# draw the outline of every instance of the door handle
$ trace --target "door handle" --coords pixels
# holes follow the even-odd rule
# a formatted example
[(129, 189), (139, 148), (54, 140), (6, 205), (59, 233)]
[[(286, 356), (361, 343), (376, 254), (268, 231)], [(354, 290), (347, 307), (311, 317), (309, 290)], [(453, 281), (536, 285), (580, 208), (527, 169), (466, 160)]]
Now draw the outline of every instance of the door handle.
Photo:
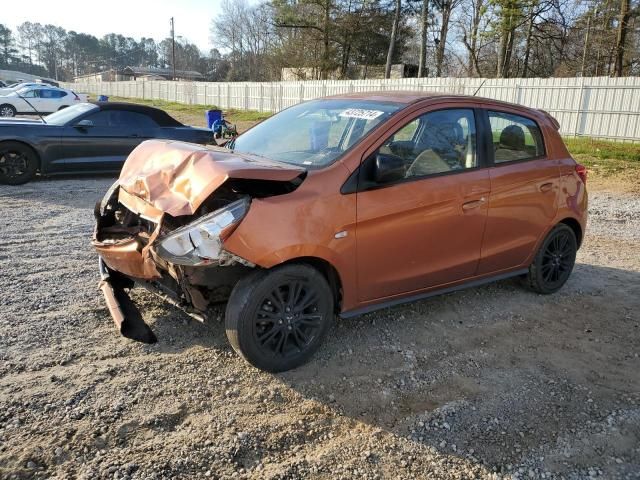
[(474, 200), (463, 203), (462, 207), (464, 211), (466, 211), (480, 207), (484, 202), (485, 204), (486, 198), (484, 197), (481, 198), (476, 200)]
[(548, 182), (541, 185), (540, 184), (539, 190), (542, 192), (548, 192), (552, 190), (553, 188), (553, 184), (552, 182)]
[(131, 134), (130, 137), (134, 138), (138, 138), (139, 136), (140, 135), (133, 133), (135, 134)]

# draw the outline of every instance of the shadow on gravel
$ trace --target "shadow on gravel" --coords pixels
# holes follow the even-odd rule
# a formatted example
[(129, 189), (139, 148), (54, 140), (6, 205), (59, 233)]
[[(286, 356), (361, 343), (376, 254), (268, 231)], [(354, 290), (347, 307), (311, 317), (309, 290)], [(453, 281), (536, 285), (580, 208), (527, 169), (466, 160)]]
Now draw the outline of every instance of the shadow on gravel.
[[(636, 345), (640, 344), (640, 272), (578, 263), (568, 284), (555, 295), (542, 296), (526, 291), (514, 279), (385, 310), (350, 320), (337, 322), (325, 345), (310, 363), (294, 371), (272, 377), (305, 398), (317, 400), (347, 417), (469, 462), (507, 473), (510, 466), (537, 464), (544, 471), (561, 473), (596, 464), (605, 467), (605, 478), (633, 472), (635, 446), (640, 442), (640, 396), (637, 389), (639, 362)], [(133, 296), (159, 340), (153, 348), (159, 353), (188, 354), (195, 344), (225, 354), (230, 352), (221, 321), (203, 325), (173, 307), (162, 306), (144, 291)], [(219, 315), (221, 320), (225, 309), (220, 306)]]
[(631, 472), (637, 460), (630, 457), (640, 441), (638, 375), (640, 364), (636, 348), (640, 343), (640, 272), (578, 264), (568, 285), (555, 295), (542, 296), (526, 291), (512, 280), (390, 309), (348, 321), (339, 322), (320, 356), (305, 366), (280, 376), (283, 383), (305, 396), (317, 398), (351, 418), (432, 447), (444, 453), (500, 469), (523, 462), (525, 458), (538, 459), (550, 471), (563, 472), (567, 467), (609, 464), (613, 472)]

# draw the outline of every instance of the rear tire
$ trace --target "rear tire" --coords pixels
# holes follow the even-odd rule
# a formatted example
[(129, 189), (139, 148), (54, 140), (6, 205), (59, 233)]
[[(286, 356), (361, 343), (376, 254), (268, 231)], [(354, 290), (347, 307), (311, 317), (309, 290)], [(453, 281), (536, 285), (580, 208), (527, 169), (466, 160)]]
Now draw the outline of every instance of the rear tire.
[(333, 319), (333, 295), (325, 277), (312, 266), (301, 264), (289, 264), (269, 270), (261, 270), (253, 272), (239, 281), (233, 289), (227, 305), (225, 323), (227, 336), (234, 350), (252, 365), (267, 372), (281, 372), (295, 368), (307, 362), (320, 346)]
[(0, 183), (10, 185), (20, 185), (28, 182), (34, 177), (38, 169), (39, 161), (37, 154), (29, 147), (19, 142), (2, 142), (0, 145)]
[(559, 224), (551, 230), (541, 245), (527, 274), (525, 280), (527, 287), (540, 294), (550, 294), (559, 290), (567, 281), (572, 271), (575, 261), (577, 250), (577, 241), (574, 231), (568, 226), (564, 224)]
[(15, 117), (17, 113), (17, 112), (16, 108), (9, 104), (2, 104), (4, 105), (0, 105), (0, 117)]

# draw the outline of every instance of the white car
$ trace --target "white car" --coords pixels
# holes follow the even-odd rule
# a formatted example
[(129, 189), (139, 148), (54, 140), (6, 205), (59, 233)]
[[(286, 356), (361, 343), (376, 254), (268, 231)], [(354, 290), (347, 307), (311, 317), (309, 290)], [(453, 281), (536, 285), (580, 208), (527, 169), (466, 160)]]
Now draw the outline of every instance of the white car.
[(42, 86), (41, 84), (37, 86), (24, 87), (9, 94), (0, 96), (0, 117), (12, 117), (18, 114), (52, 113), (72, 105), (86, 101), (86, 96), (81, 97), (72, 91), (55, 87)]
[(25, 87), (53, 87), (50, 85), (45, 83), (39, 82), (20, 82), (16, 83), (10, 84), (3, 88), (0, 88), (0, 95), (6, 95), (13, 92)]

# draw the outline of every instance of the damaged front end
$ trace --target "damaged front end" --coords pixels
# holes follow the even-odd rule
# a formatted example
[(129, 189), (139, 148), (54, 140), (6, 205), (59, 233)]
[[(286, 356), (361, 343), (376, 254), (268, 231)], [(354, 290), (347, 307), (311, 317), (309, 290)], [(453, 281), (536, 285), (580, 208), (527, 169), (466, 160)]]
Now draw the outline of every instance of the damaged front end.
[(156, 341), (155, 335), (144, 322), (140, 313), (126, 292), (137, 285), (151, 291), (200, 321), (205, 321), (213, 305), (226, 300), (236, 282), (254, 268), (254, 264), (224, 249), (224, 243), (249, 211), (254, 196), (267, 196), (292, 191), (303, 181), (304, 170), (283, 167), (279, 164), (263, 163), (234, 155), (230, 152), (174, 142), (150, 141), (140, 145), (129, 157), (119, 178), (95, 209), (96, 226), (92, 243), (100, 258), (100, 287), (112, 317), (120, 331), (126, 337), (149, 343)]

